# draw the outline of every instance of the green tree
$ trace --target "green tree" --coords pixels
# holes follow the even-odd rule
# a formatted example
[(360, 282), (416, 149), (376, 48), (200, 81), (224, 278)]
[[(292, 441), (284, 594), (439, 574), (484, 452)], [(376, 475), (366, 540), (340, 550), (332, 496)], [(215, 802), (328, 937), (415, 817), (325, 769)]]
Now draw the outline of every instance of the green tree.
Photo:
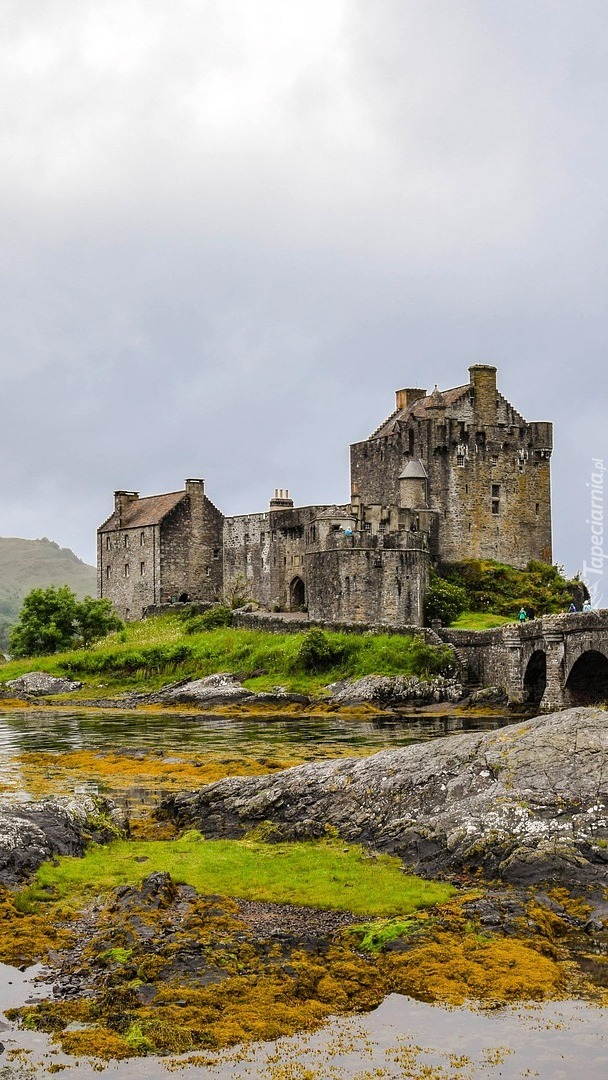
[(85, 647), (94, 641), (113, 631), (122, 629), (123, 624), (113, 611), (111, 603), (108, 599), (95, 599), (86, 595), (83, 600), (76, 605), (75, 625), (76, 634)]
[(69, 649), (80, 642), (86, 645), (112, 630), (118, 629), (123, 625), (112, 611), (111, 606), (107, 600), (96, 600), (87, 596), (80, 604), (69, 586), (50, 586), (32, 590), (24, 599), (19, 618), (10, 635), (9, 649), (12, 656), (17, 657), (45, 655)]

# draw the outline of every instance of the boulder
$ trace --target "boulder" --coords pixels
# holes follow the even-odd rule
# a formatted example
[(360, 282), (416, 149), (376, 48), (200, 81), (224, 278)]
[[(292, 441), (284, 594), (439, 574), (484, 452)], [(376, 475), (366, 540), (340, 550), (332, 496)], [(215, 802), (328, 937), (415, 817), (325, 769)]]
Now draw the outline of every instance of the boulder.
[(227, 778), (195, 792), (167, 796), (159, 812), (181, 826), (195, 826), (208, 837), (239, 837), (263, 821), (275, 823), (279, 837), (291, 839), (321, 836), (330, 825), (346, 840), (360, 842), (397, 855), (422, 873), (455, 875), (480, 870), (488, 877), (516, 883), (608, 883), (608, 714), (600, 708), (574, 708), (489, 732), (469, 733), (381, 752), (370, 757), (313, 763), (263, 777)]
[(4, 803), (0, 809), (0, 883), (7, 885), (14, 884), (25, 879), (45, 861), (55, 855), (82, 855), (87, 844), (91, 841), (104, 842), (118, 835), (125, 828), (121, 813), (110, 800), (89, 795), (81, 795), (20, 804)]
[(65, 694), (79, 689), (83, 686), (82, 682), (54, 676), (47, 673), (34, 671), (25, 674), (13, 680), (8, 681), (5, 685), (18, 693), (33, 695)]
[(438, 676), (424, 681), (415, 676), (392, 676), (368, 675), (361, 678), (332, 684), (329, 688), (332, 702), (336, 704), (351, 705), (367, 703), (381, 707), (386, 706), (396, 707), (414, 704), (422, 705), (445, 701), (458, 702), (463, 696), (463, 686), (457, 679)]
[(252, 699), (256, 696), (250, 691), (245, 689), (235, 675), (228, 672), (215, 674), (185, 683), (180, 686), (160, 691), (155, 696), (156, 700), (168, 703), (192, 703), (204, 705), (209, 704), (217, 705), (226, 704)]

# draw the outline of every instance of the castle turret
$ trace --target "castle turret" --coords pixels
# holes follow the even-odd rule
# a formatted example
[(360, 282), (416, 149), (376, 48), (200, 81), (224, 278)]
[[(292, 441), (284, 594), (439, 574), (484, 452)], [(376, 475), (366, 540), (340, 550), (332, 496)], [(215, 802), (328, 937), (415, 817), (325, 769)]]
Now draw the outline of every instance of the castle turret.
[(402, 509), (425, 509), (428, 505), (428, 494), (427, 489), (428, 475), (423, 463), (420, 459), (411, 459), (399, 477), (400, 505)]

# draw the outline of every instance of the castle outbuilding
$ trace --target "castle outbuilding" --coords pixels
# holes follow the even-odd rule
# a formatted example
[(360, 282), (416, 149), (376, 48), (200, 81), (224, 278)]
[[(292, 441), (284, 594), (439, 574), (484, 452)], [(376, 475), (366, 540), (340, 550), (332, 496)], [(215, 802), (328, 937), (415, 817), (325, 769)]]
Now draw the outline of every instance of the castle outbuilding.
[(523, 568), (531, 558), (551, 563), (550, 461), (552, 445), (552, 424), (526, 421), (497, 390), (495, 366), (473, 365), (468, 383), (446, 391), (397, 390), (395, 410), (366, 440), (351, 445), (351, 496), (349, 504), (295, 507), (288, 491), (277, 489), (264, 512), (226, 517), (207, 497), (203, 480), (187, 480), (183, 491), (142, 498), (136, 492), (116, 491), (114, 512), (98, 531), (98, 594), (110, 598), (122, 618), (139, 619), (149, 606), (185, 600), (214, 601), (240, 595), (269, 610), (308, 611), (311, 618), (342, 622), (421, 625), (430, 565), (483, 557)]

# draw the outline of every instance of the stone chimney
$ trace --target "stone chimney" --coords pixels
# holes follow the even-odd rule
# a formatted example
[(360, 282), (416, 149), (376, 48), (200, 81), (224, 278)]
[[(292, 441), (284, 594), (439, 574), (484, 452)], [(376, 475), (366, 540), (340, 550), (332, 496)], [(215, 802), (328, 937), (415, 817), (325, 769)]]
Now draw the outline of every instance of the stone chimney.
[(478, 422), (482, 425), (492, 425), (496, 423), (497, 415), (497, 388), (496, 379), (497, 367), (489, 365), (478, 364), (469, 367), (470, 383), (474, 390), (475, 400), (474, 408)]
[(114, 512), (117, 520), (118, 528), (122, 527), (124, 512), (131, 503), (139, 498), (139, 492), (119, 490), (114, 492)]
[(192, 525), (199, 524), (204, 515), (205, 493), (205, 481), (202, 479), (185, 479), (185, 489), (186, 493), (189, 498)]
[(289, 497), (289, 489), (275, 489), (274, 493), (274, 497), (269, 501), (269, 510), (275, 510), (293, 508), (294, 504), (293, 499)]
[(185, 491), (191, 498), (198, 499), (204, 497), (205, 491), (205, 479), (185, 479)]
[(396, 399), (396, 409), (401, 411), (407, 408), (416, 401), (426, 396), (427, 392), (425, 389), (415, 388), (406, 388), (395, 391)]

